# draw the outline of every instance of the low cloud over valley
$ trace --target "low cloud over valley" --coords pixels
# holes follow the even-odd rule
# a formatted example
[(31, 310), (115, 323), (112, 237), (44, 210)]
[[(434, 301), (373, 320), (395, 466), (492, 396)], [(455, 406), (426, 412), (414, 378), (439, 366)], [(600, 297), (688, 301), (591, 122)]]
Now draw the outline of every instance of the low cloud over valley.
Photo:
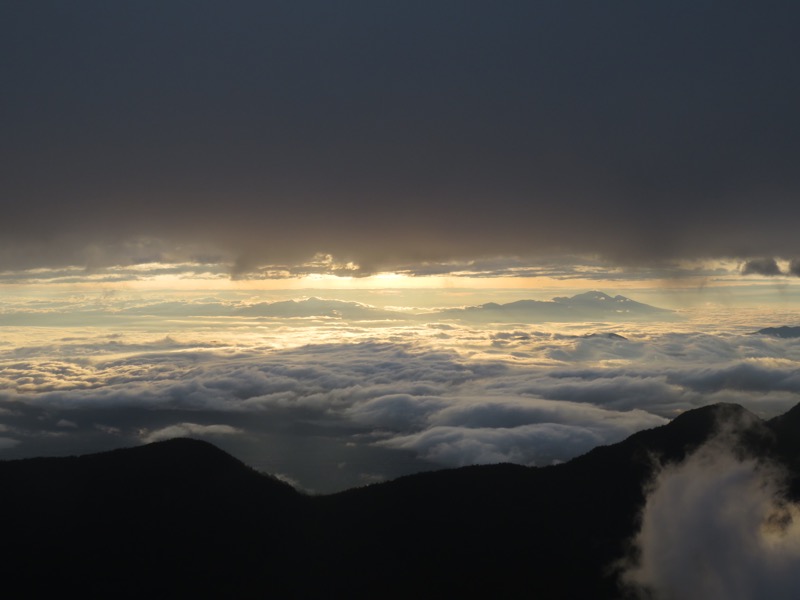
[[(600, 324), (473, 324), (456, 320), (424, 323), (412, 319), (365, 323), (358, 320), (262, 316), (212, 317), (182, 325), (177, 307), (163, 315), (124, 317), (117, 331), (83, 325), (55, 330), (18, 328), (18, 338), (0, 347), (0, 417), (3, 457), (84, 452), (184, 435), (210, 438), (249, 463), (283, 474), (319, 491), (344, 488), (372, 478), (392, 477), (412, 470), (508, 461), (528, 465), (545, 465), (563, 461), (599, 445), (620, 441), (635, 431), (660, 425), (685, 410), (715, 402), (737, 402), (765, 417), (783, 412), (800, 400), (800, 340), (757, 334), (735, 322), (727, 331), (699, 333), (691, 321)], [(102, 309), (108, 317), (121, 314), (114, 306)], [(306, 448), (303, 453), (283, 451), (289, 446)]]

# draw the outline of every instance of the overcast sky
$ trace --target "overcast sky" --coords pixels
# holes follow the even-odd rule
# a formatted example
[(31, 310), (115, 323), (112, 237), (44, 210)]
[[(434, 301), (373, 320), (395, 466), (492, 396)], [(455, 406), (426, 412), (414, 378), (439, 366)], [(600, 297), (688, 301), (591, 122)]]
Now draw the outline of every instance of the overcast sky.
[(789, 2), (575, 2), (200, 1), (0, 1), (0, 203), (0, 269), (194, 261), (224, 263), (240, 274), (264, 265), (301, 263), (322, 252), (369, 272), (425, 263), (504, 256), (528, 259), (561, 253), (598, 255), (621, 265), (662, 262), (677, 258), (792, 259), (798, 257), (796, 225), (800, 212), (800, 70), (800, 4)]

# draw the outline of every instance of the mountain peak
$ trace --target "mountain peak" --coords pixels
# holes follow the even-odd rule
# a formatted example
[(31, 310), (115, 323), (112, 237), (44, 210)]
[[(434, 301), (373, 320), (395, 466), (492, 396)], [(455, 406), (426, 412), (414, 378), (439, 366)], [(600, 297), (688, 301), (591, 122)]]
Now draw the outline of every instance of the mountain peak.
[(788, 326), (784, 325), (779, 327), (770, 327), (761, 329), (755, 332), (757, 334), (769, 335), (770, 336), (782, 338), (796, 338), (800, 337), (800, 326)]
[(716, 403), (686, 411), (674, 418), (668, 426), (680, 428), (684, 430), (701, 430), (712, 433), (722, 428), (730, 427), (736, 429), (745, 429), (762, 422), (758, 416), (740, 405), (732, 403)]
[(659, 308), (635, 301), (620, 295), (613, 297), (601, 291), (594, 290), (567, 297), (555, 297), (550, 301), (520, 300), (505, 304), (489, 303), (457, 309), (448, 309), (434, 314), (446, 318), (456, 318), (492, 322), (533, 322), (622, 321), (656, 319), (672, 319), (672, 311)]
[(552, 298), (554, 302), (569, 304), (583, 304), (606, 303), (610, 304), (619, 303), (629, 303), (640, 304), (622, 295), (617, 295), (613, 297), (601, 291), (594, 290), (576, 294), (570, 297), (564, 296)]
[[(584, 300), (603, 301), (612, 300), (611, 296), (601, 291), (595, 291), (597, 290), (581, 293), (576, 295), (571, 298), (573, 300)], [(617, 298), (624, 298), (621, 296), (617, 296)]]

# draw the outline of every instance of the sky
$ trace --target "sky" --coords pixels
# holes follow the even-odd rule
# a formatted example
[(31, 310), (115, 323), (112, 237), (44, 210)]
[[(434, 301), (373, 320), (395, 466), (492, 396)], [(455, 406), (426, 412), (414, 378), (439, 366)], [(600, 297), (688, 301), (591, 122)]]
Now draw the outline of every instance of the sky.
[(0, 3), (0, 32), (4, 89), (0, 114), (3, 217), (0, 268), (13, 272), (75, 266), (90, 269), (151, 263), (190, 265), (239, 277), (266, 278), (312, 272), (362, 275), (398, 271), (410, 274), (461, 271), (474, 260), (486, 275), (555, 257), (602, 260), (610, 267), (673, 267), (680, 260), (757, 260), (755, 272), (771, 271), (770, 259), (800, 259), (795, 240), (800, 79), (796, 68), (798, 8), (792, 3), (679, 1), (666, 3), (510, 2), (300, 2), (58, 2), (42, 1)]
[[(761, 327), (798, 324), (800, 312), (800, 252), (795, 231), (800, 212), (800, 72), (800, 6), (787, 2), (439, 2), (205, 1), (135, 2), (0, 0), (0, 412), (0, 459), (100, 451), (184, 434), (211, 440), (256, 468), (278, 474), (304, 490), (328, 492), (433, 468), (506, 461), (532, 465), (553, 464), (713, 401), (737, 401), (767, 419), (800, 401), (799, 342), (752, 334)], [(648, 315), (587, 313), (581, 319), (544, 317), (539, 309), (498, 320), (447, 309), (573, 296), (595, 290), (624, 297), (673, 311)]]

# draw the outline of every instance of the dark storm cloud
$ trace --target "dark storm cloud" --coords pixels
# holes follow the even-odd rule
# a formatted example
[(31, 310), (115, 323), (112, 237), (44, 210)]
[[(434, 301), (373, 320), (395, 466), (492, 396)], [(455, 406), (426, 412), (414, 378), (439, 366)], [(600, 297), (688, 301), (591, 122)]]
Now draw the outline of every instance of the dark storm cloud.
[(761, 258), (749, 260), (742, 266), (742, 275), (749, 275), (753, 274), (771, 276), (778, 276), (783, 274), (774, 258)]
[(320, 2), (43, 2), (5, 2), (0, 9), (0, 67), (3, 83), (0, 153), (0, 268), (77, 265), (91, 267), (142, 262), (225, 261), (242, 274), (266, 264), (298, 265), (321, 251), (357, 264), (364, 273), (382, 267), (505, 255), (528, 257), (543, 252), (591, 253), (630, 263), (685, 256), (792, 256), (796, 250), (800, 86), (798, 69), (800, 7), (786, 3), (701, 2), (637, 3)]
[(783, 276), (796, 276), (800, 277), (800, 260), (796, 259), (792, 259), (789, 263), (787, 272), (782, 270), (774, 258), (757, 258), (746, 261), (740, 270), (743, 275)]

